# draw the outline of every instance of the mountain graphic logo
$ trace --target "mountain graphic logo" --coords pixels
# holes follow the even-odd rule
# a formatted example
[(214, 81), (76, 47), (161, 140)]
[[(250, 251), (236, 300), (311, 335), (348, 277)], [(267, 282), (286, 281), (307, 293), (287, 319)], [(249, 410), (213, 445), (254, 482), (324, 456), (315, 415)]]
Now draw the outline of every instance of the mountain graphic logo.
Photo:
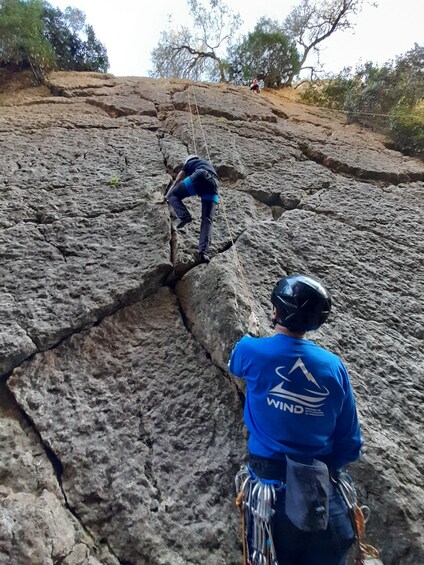
[[(284, 381), (269, 391), (269, 394), (288, 400), (309, 408), (320, 408), (324, 403), (329, 394), (329, 390), (325, 387), (321, 387), (311, 373), (306, 368), (301, 358), (298, 358), (292, 367), (288, 372), (286, 377), (283, 373), (284, 366), (277, 367), (275, 370), (279, 377)], [(304, 389), (304, 393), (297, 393), (290, 390), (288, 383), (293, 382), (293, 377), (296, 377), (296, 385), (299, 381), (299, 371), (306, 379)], [(292, 374), (292, 379), (287, 377)]]

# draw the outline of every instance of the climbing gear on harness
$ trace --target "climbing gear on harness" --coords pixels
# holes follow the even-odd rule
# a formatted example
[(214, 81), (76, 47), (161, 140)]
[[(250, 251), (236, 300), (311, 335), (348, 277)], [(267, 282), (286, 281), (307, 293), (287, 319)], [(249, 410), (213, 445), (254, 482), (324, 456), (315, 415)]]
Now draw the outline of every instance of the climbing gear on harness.
[(278, 318), (272, 321), (281, 325), (289, 329), (290, 331), (302, 333), (308, 331), (315, 330), (325, 322), (330, 314), (331, 306), (331, 297), (321, 283), (310, 277), (302, 275), (297, 274), (283, 277), (276, 285), (271, 296), (271, 301), (278, 313)]
[(242, 465), (236, 476), (235, 481), (237, 495), (236, 504), (240, 509), (242, 533), (243, 555), (244, 565), (278, 565), (272, 534), (272, 519), (275, 512), (276, 490), (285, 486), (279, 481), (261, 479), (246, 465)]
[(313, 458), (309, 460), (297, 461), (286, 455), (286, 488), (285, 511), (292, 524), (302, 531), (309, 532), (323, 531), (327, 529), (329, 517), (329, 502), (330, 480), (329, 471), (327, 465), (323, 462)]
[(244, 494), (241, 490), (237, 496), (236, 500), (236, 504), (240, 510), (241, 524), (242, 545), (243, 549), (243, 565), (247, 565), (248, 563), (247, 559), (247, 555), (248, 547), (247, 546), (248, 542), (246, 538), (245, 519), (244, 498)]
[(352, 479), (347, 472), (340, 472), (337, 478), (337, 485), (343, 497), (348, 508), (349, 514), (355, 534), (355, 548), (354, 565), (380, 564), (383, 565), (379, 558), (379, 551), (372, 546), (363, 542), (365, 535), (365, 526), (370, 514), (370, 509), (366, 506), (359, 507), (357, 503), (357, 493)]

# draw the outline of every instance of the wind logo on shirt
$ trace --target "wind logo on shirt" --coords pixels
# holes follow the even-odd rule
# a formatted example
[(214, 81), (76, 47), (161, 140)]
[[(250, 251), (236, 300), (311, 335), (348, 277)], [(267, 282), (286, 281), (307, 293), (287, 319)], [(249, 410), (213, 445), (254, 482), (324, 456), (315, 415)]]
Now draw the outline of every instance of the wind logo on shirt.
[[(267, 401), (268, 405), (278, 409), (296, 414), (302, 414), (318, 416), (323, 416), (324, 414), (321, 408), (324, 404), (326, 399), (330, 393), (326, 387), (321, 387), (311, 373), (308, 371), (301, 358), (298, 358), (290, 370), (286, 371), (286, 366), (276, 367), (275, 372), (284, 381), (269, 391), (269, 394), (279, 399), (267, 397)], [(304, 381), (303, 389), (301, 393), (292, 391), (289, 384), (296, 381), (296, 390), (299, 391), (300, 378)]]

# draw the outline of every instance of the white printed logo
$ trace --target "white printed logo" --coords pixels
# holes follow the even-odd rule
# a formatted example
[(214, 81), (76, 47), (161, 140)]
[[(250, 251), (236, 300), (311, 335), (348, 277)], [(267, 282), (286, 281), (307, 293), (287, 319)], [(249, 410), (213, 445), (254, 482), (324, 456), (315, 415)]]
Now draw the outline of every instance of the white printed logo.
[[(277, 367), (275, 371), (284, 381), (269, 391), (270, 395), (281, 398), (283, 400), (277, 400), (267, 397), (267, 401), (268, 405), (281, 410), (288, 411), (297, 414), (304, 414), (318, 416), (324, 416), (323, 411), (319, 409), (324, 405), (325, 401), (329, 394), (329, 390), (325, 387), (321, 387), (313, 376), (306, 368), (301, 358), (298, 358), (286, 375), (292, 375), (292, 380), (283, 374), (284, 366)], [(307, 377), (303, 389), (303, 393), (297, 393), (290, 390), (288, 383), (293, 382), (293, 377), (295, 377), (298, 391), (299, 378)]]

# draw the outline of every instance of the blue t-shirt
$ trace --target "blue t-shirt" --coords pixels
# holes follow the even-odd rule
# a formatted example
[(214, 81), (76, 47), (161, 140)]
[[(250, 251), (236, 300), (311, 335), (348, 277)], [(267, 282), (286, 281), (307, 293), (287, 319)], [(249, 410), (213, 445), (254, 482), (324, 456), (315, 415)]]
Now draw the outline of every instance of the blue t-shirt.
[(250, 453), (263, 457), (280, 458), (283, 454), (311, 457), (326, 457), (337, 469), (359, 458), (362, 442), (355, 402), (347, 370), (340, 359), (334, 354), (318, 346), (310, 340), (291, 337), (283, 334), (276, 334), (270, 337), (256, 338), (245, 336), (237, 343), (232, 352), (228, 366), (231, 373), (247, 381), (244, 418), (249, 434), (248, 448)]

